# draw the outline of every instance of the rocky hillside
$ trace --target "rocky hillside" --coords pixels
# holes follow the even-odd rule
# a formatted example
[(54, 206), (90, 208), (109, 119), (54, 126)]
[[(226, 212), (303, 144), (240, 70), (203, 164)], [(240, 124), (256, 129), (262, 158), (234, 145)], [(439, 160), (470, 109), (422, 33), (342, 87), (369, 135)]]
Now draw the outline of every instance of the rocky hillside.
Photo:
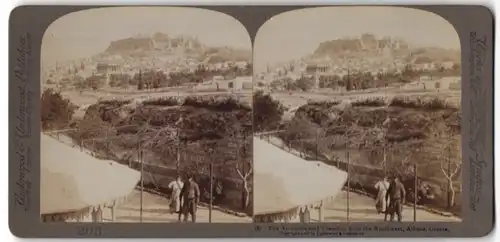
[(203, 59), (208, 58), (208, 62), (213, 63), (229, 61), (250, 61), (252, 57), (251, 51), (224, 47), (207, 47), (196, 38), (188, 36), (170, 36), (164, 33), (157, 33), (151, 36), (138, 36), (112, 41), (104, 52), (105, 54), (116, 55), (124, 55), (148, 52), (160, 52), (178, 50), (195, 54)]
[(106, 53), (115, 54), (120, 54), (124, 52), (127, 52), (141, 50), (145, 51), (148, 50), (152, 50), (154, 47), (154, 43), (152, 39), (148, 38), (126, 38), (128, 39), (123, 39), (115, 41), (112, 41), (108, 47), (105, 51)]
[(139, 36), (122, 39), (111, 42), (105, 52), (111, 54), (120, 54), (137, 51), (147, 51), (158, 50), (175, 49), (196, 50), (200, 50), (203, 46), (196, 38), (180, 36), (181, 37), (170, 37), (169, 35), (162, 33), (157, 33), (152, 36)]
[(337, 39), (324, 42), (320, 43), (318, 47), (314, 53), (316, 55), (333, 55), (345, 52), (350, 52), (373, 51), (380, 50), (386, 48), (397, 50), (406, 50), (410, 48), (408, 44), (404, 40), (392, 39), (385, 37), (378, 40), (374, 35), (368, 34), (364, 34), (358, 38), (349, 38)]
[(460, 61), (460, 50), (450, 50), (439, 48), (413, 48), (406, 40), (383, 37), (378, 38), (371, 34), (364, 34), (359, 37), (351, 38), (346, 38), (331, 40), (321, 43), (319, 45), (313, 53), (312, 58), (317, 58), (342, 56), (346, 55), (348, 56), (365, 55), (370, 53), (375, 54), (379, 54), (385, 51), (389, 51), (398, 55), (399, 56), (411, 56), (413, 59), (418, 58), (422, 59), (420, 61), (427, 59), (434, 61)]

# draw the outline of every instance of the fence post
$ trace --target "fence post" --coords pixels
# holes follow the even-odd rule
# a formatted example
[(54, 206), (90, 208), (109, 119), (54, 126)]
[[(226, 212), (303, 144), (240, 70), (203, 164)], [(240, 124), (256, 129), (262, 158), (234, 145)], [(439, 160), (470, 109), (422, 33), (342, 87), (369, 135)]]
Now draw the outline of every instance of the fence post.
[(347, 167), (347, 220), (349, 223), (350, 219), (350, 183), (350, 154), (348, 150), (346, 151)]
[(141, 142), (139, 140), (138, 154), (138, 158), (140, 162), (140, 184), (140, 222), (143, 222), (143, 202), (144, 184), (144, 171), (143, 162), (142, 151), (140, 145)]
[(105, 145), (106, 143), (106, 148), (105, 153), (106, 159), (109, 159), (110, 158), (109, 155), (111, 152), (109, 150), (110, 145), (108, 144), (112, 141), (109, 139), (108, 130), (106, 130), (105, 143), (106, 141)]
[(209, 180), (210, 192), (209, 209), (209, 223), (212, 223), (212, 218), (213, 194), (213, 165), (211, 162), (209, 165)]
[(93, 138), (92, 141), (92, 156), (95, 157), (96, 157), (95, 146), (95, 138)]
[(111, 207), (111, 212), (112, 222), (115, 222), (116, 220), (116, 202), (114, 202)]
[[(450, 209), (453, 205), (451, 199), (451, 193), (450, 186), (452, 185), (451, 183), (451, 153), (450, 146), (452, 145), (448, 145), (447, 150), (448, 150), (447, 160), (447, 208)], [(448, 179), (449, 177), (450, 179)]]
[(387, 177), (387, 153), (386, 146), (384, 143), (383, 152), (383, 164), (384, 174), (384, 178)]
[(180, 129), (177, 128), (176, 135), (176, 168), (178, 175), (180, 172), (180, 168), (181, 152), (181, 148), (180, 137), (179, 133)]
[(319, 139), (319, 127), (316, 132), (316, 151), (315, 149), (316, 160), (320, 159), (319, 158), (319, 144), (318, 144), (320, 140)]
[(321, 222), (323, 222), (323, 217), (324, 217), (323, 215), (324, 205), (322, 200), (319, 206), (319, 210), (318, 213), (319, 217), (318, 221)]
[(413, 213), (413, 221), (416, 222), (416, 212), (417, 206), (418, 192), (417, 187), (418, 189), (418, 184), (417, 169), (417, 165), (418, 164), (414, 163), (414, 196)]

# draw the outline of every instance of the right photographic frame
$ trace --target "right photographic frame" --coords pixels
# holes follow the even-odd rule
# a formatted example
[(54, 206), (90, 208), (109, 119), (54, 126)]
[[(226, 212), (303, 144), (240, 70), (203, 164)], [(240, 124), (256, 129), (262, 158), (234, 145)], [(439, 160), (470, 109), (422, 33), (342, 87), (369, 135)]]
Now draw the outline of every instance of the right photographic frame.
[(437, 14), (422, 10), (402, 7), (348, 6), (300, 9), (278, 14), (261, 26), (254, 40), (253, 149), (253, 222), (381, 222), (385, 221), (404, 222), (462, 222), (462, 213), (461, 85), (461, 52), (460, 39), (453, 25)]

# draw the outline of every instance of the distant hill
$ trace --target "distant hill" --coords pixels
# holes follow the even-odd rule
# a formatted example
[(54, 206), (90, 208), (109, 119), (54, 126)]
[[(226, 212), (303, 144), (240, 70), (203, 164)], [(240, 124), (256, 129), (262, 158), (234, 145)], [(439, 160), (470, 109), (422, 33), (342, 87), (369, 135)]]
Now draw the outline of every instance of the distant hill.
[(105, 51), (106, 53), (113, 54), (122, 54), (125, 52), (139, 51), (141, 50), (145, 51), (154, 49), (154, 41), (150, 38), (126, 38), (128, 39), (123, 39), (115, 41), (112, 41), (108, 47)]
[(163, 33), (157, 33), (151, 36), (139, 36), (131, 37), (114, 41), (111, 42), (105, 52), (112, 54), (124, 54), (128, 52), (139, 51), (164, 50), (173, 49), (200, 50), (204, 47), (196, 38), (187, 36), (171, 37), (167, 34)]
[(213, 63), (229, 61), (250, 61), (252, 56), (251, 51), (224, 47), (209, 47), (200, 42), (197, 38), (188, 36), (178, 36), (172, 37), (164, 33), (157, 33), (151, 36), (138, 36), (112, 41), (104, 52), (103, 54), (120, 55), (142, 54), (147, 55), (146, 53), (159, 53), (171, 51), (183, 51), (192, 56), (198, 56), (203, 60), (208, 60), (209, 63)]
[(331, 40), (320, 43), (310, 58), (325, 58), (323, 57), (335, 58), (341, 56), (346, 56), (353, 57), (357, 56), (361, 58), (363, 55), (378, 54), (389, 51), (399, 56), (405, 56), (421, 63), (425, 62), (438, 61), (436, 62), (449, 61), (460, 62), (460, 50), (450, 50), (436, 47), (430, 48), (414, 48), (409, 43), (404, 40), (387, 37), (378, 38), (374, 35), (370, 34), (364, 34), (359, 37), (350, 38), (346, 38)]
[(386, 37), (378, 39), (372, 34), (364, 34), (357, 38), (345, 38), (332, 40), (324, 42), (319, 44), (318, 48), (315, 50), (314, 55), (331, 55), (340, 54), (346, 52), (353, 52), (372, 51), (381, 50), (385, 48), (388, 48), (396, 50), (406, 50), (410, 48), (408, 43), (403, 40), (393, 39)]

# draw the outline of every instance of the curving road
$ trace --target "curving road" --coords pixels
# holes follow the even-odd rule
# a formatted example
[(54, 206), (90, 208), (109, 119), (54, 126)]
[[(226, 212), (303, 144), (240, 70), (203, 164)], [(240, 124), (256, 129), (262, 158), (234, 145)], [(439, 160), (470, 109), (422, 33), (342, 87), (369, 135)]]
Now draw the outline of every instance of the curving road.
[[(376, 212), (374, 205), (374, 201), (372, 198), (352, 192), (349, 195), (349, 217), (351, 222), (380, 222), (384, 220), (384, 215)], [(342, 191), (335, 199), (327, 204), (324, 210), (324, 222), (347, 222), (347, 191)], [(461, 219), (456, 217), (447, 217), (435, 214), (418, 208), (416, 212), (418, 222), (461, 222)], [(403, 221), (409, 222), (413, 221), (413, 207), (405, 205), (403, 213)], [(312, 219), (317, 221), (318, 217), (317, 211), (311, 214)], [(396, 216), (394, 220), (398, 220)]]
[[(164, 197), (146, 192), (144, 192), (143, 202), (143, 223), (174, 223), (178, 222), (176, 214), (169, 213), (168, 199)], [(116, 222), (122, 223), (127, 222), (135, 223), (140, 222), (140, 193), (138, 190), (134, 190), (125, 203), (118, 206), (116, 210)], [(212, 212), (212, 223), (251, 223), (252, 219), (249, 217), (240, 217), (228, 214), (214, 209)], [(197, 213), (197, 222), (205, 223), (209, 223), (209, 213), (208, 208), (199, 206)], [(103, 212), (104, 221), (110, 222), (112, 217), (110, 209), (105, 209)]]
[[(177, 215), (169, 213), (168, 202), (166, 198), (150, 193), (144, 192), (143, 218), (143, 222), (148, 223), (170, 223), (177, 222)], [(381, 222), (384, 218), (384, 214), (377, 214), (374, 207), (374, 199), (355, 193), (349, 193), (350, 200), (349, 207), (349, 222)], [(128, 200), (117, 208), (116, 213), (116, 222), (140, 222), (140, 192), (135, 189)], [(342, 191), (335, 199), (327, 204), (324, 210), (324, 222), (347, 222), (347, 191)], [(212, 222), (217, 223), (252, 223), (251, 217), (239, 217), (218, 211), (219, 210), (212, 210)], [(417, 208), (417, 221), (422, 222), (461, 222), (461, 219), (456, 217), (447, 217), (428, 212)], [(207, 207), (199, 207), (197, 214), (197, 222), (208, 223), (209, 212)], [(405, 205), (403, 215), (403, 221), (409, 222), (413, 221), (413, 208)], [(103, 213), (105, 221), (111, 221), (111, 211), (107, 209)], [(311, 212), (311, 218), (313, 222), (318, 222), (318, 213), (316, 209)]]

